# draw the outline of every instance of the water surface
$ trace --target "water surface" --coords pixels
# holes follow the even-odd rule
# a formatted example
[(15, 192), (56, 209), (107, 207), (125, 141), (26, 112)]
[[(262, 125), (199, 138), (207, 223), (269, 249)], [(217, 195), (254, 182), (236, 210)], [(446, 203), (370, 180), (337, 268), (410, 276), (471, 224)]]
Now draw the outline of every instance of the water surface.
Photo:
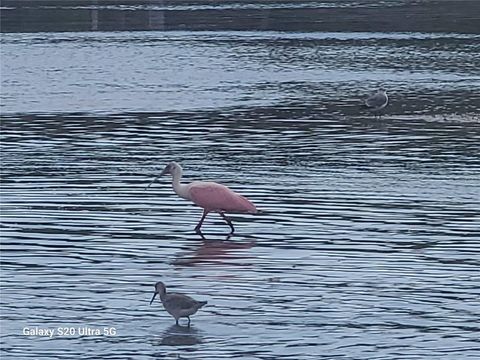
[[(199, 359), (232, 358), (265, 359), (476, 359), (480, 356), (479, 330), (480, 200), (479, 59), (479, 35), (459, 31), (435, 32), (258, 31), (186, 31), (20, 32), (2, 34), (2, 294), (2, 358)], [(218, 215), (208, 216), (202, 237), (192, 231), (202, 211), (175, 195), (166, 176), (146, 191), (146, 186), (171, 159), (182, 163), (186, 180), (211, 180), (222, 182), (251, 199), (263, 212), (257, 215), (231, 215), (237, 230), (233, 237)], [(163, 280), (169, 288), (209, 302), (192, 320), (192, 328), (177, 327), (158, 302), (149, 307), (154, 282)], [(22, 327), (115, 327), (115, 336), (56, 336), (52, 339), (23, 336)], [(382, 84), (388, 88), (391, 103), (381, 121), (361, 109), (362, 97)]]

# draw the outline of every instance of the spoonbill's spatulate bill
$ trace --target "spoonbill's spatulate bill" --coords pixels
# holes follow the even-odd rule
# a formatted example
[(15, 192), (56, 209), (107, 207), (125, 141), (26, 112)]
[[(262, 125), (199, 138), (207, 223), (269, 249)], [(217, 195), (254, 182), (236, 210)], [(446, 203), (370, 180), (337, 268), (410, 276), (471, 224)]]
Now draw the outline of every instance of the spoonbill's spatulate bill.
[(194, 314), (202, 307), (207, 304), (207, 301), (198, 301), (186, 295), (175, 293), (167, 293), (166, 288), (163, 282), (157, 282), (155, 285), (155, 291), (153, 296), (150, 302), (150, 306), (158, 293), (161, 301), (165, 309), (171, 316), (175, 318), (177, 326), (180, 318), (184, 317), (188, 318), (188, 326), (190, 326), (190, 316)]
[(180, 180), (183, 174), (182, 166), (175, 162), (170, 162), (164, 169), (161, 174), (150, 183), (147, 188), (151, 186), (160, 176), (171, 173), (173, 189), (178, 196), (191, 201), (197, 205), (203, 208), (203, 213), (202, 217), (195, 228), (195, 232), (200, 232), (202, 224), (208, 213), (213, 212), (218, 212), (231, 228), (231, 234), (235, 230), (231, 220), (225, 216), (225, 212), (240, 213), (258, 213), (255, 205), (243, 196), (236, 193), (225, 186), (214, 182), (209, 182), (195, 181), (189, 184), (181, 184)]
[(372, 111), (377, 113), (381, 110), (385, 108), (388, 104), (389, 99), (385, 89), (381, 88), (377, 91), (377, 92), (373, 94), (365, 100), (365, 106), (371, 110)]

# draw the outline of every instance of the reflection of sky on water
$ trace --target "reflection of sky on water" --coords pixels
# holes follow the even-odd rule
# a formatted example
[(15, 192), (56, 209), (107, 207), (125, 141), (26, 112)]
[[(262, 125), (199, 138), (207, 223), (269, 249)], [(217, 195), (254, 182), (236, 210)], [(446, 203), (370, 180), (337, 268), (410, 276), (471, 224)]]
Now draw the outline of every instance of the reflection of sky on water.
[[(405, 114), (405, 109), (399, 111), (399, 107), (415, 108), (415, 101), (431, 101), (426, 110), (431, 111), (433, 105), (440, 108), (433, 112), (473, 112), (478, 106), (478, 95), (474, 91), (480, 82), (475, 70), (480, 66), (476, 57), (477, 41), (474, 36), (460, 35), (454, 39), (435, 35), (406, 39), (404, 34), (389, 34), (387, 39), (380, 34), (369, 38), (363, 34), (347, 36), (333, 33), (321, 35), (305, 34), (304, 40), (299, 33), (293, 38), (280, 34), (246, 33), (192, 33), (182, 32), (162, 33), (142, 32), (133, 34), (89, 33), (24, 34), (19, 36), (10, 33), (3, 37), (2, 86), (2, 112), (85, 112), (106, 113), (130, 111), (156, 111), (246, 106), (267, 106), (298, 102), (308, 103), (321, 109), (323, 114), (349, 114), (349, 108), (360, 103), (360, 98), (372, 88), (384, 85), (392, 96), (393, 113)], [(440, 50), (433, 53), (430, 45), (433, 40)], [(458, 66), (458, 56), (462, 57), (462, 67)], [(456, 97), (464, 98), (460, 104)]]

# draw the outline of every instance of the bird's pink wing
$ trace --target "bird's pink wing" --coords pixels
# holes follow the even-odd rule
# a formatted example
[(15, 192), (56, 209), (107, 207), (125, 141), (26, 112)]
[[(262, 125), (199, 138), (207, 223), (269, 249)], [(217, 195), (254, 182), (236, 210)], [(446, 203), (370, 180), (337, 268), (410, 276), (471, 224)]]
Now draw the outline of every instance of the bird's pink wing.
[(244, 197), (234, 192), (225, 186), (214, 182), (202, 183), (192, 184), (189, 189), (189, 194), (192, 201), (199, 206), (209, 211), (220, 211), (246, 213), (256, 213), (257, 211), (254, 204)]

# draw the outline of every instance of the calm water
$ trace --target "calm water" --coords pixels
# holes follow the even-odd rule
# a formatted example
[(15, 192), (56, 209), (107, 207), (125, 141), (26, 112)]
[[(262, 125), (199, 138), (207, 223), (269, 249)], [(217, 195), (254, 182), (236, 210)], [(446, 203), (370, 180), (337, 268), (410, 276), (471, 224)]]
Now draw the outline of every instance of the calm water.
[[(2, 34), (2, 196), (1, 321), (2, 359), (154, 359), (479, 359), (480, 277), (480, 152), (479, 35), (459, 32), (345, 32), (252, 30), (247, 32), (221, 28), (215, 31), (19, 32)], [(237, 232), (228, 238), (229, 229), (215, 213), (206, 219), (203, 238), (192, 231), (202, 211), (175, 195), (166, 176), (146, 192), (145, 187), (171, 159), (183, 163), (186, 180), (216, 180), (249, 197), (263, 212), (258, 215), (232, 215)], [(209, 304), (192, 318), (192, 328), (177, 327), (158, 301), (149, 306), (155, 282), (161, 280), (174, 291), (187, 293)], [(23, 327), (115, 328), (116, 336), (79, 335), (46, 337), (22, 335)], [(362, 97), (382, 84), (387, 88), (392, 102), (381, 121), (360, 109)]]

